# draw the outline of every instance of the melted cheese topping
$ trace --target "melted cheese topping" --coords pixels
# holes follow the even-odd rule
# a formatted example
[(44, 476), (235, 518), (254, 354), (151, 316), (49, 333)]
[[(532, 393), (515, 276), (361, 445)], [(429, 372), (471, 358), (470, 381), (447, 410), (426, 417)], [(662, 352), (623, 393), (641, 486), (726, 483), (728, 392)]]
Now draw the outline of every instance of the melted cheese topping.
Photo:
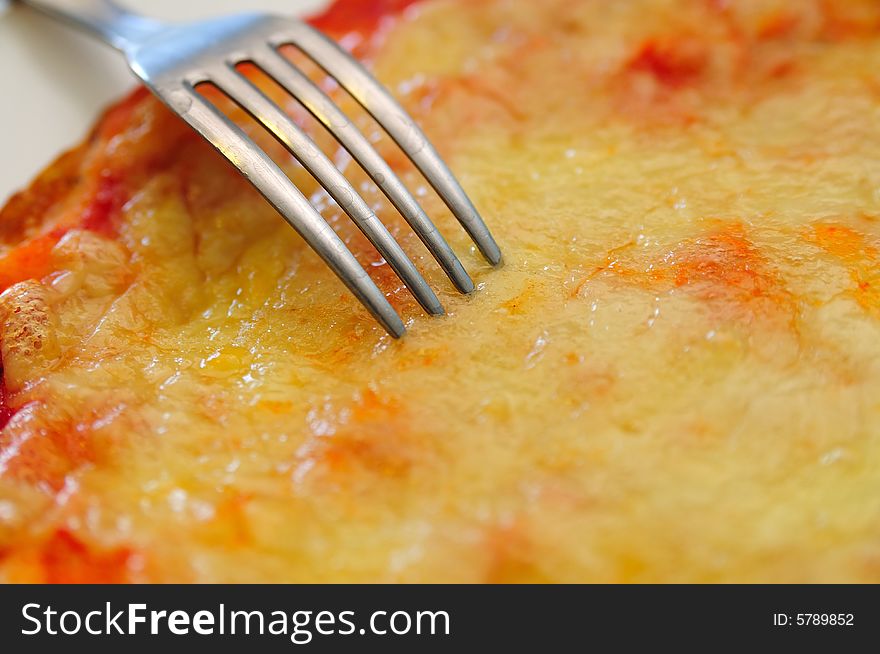
[(358, 19), (352, 1), (319, 21), (374, 67), (436, 142), (505, 250), (505, 267), (491, 271), (437, 198), (365, 116), (356, 118), (443, 229), (479, 285), (472, 297), (458, 295), (410, 231), (359, 171), (292, 101), (286, 105), (345, 169), (437, 289), (449, 315), (429, 319), (341, 212), (280, 147), (259, 136), (347, 242), (409, 323), (405, 339), (390, 340), (299, 238), (222, 160), (142, 91), (109, 112), (86, 144), (62, 159), (3, 211), (0, 267), (4, 420), (0, 444), (0, 577), (15, 581), (880, 581), (880, 168), (880, 8), (873, 0), (489, 1), (379, 2)]

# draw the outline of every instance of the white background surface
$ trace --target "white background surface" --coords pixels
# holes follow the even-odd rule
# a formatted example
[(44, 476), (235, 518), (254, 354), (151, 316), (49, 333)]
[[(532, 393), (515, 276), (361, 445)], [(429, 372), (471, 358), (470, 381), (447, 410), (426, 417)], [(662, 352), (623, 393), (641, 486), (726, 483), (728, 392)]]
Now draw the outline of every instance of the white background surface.
[[(122, 55), (90, 38), (20, 6), (10, 6), (9, 0), (0, 0), (0, 206), (14, 192), (25, 185), (43, 168), (64, 150), (78, 143), (86, 134), (101, 110), (135, 84)], [(131, 9), (169, 20), (185, 20), (244, 11), (264, 11), (281, 14), (301, 15), (316, 11), (328, 4), (328, 0), (126, 0), (123, 4)]]

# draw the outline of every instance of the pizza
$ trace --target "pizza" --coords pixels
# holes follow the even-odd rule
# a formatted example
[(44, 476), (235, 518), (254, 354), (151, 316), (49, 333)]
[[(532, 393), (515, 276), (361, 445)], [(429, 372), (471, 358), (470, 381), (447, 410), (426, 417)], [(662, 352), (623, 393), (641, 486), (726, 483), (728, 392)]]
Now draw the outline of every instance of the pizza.
[(408, 334), (398, 341), (388, 336), (308, 247), (224, 160), (142, 88), (106, 111), (83, 144), (60, 157), (0, 212), (0, 425), (0, 579), (11, 582), (746, 582), (879, 582), (880, 571), (880, 5), (872, 0), (375, 0), (342, 0), (313, 22), (365, 61), (423, 127), (487, 221), (504, 252), (505, 266), (493, 270), (401, 152), (345, 94), (321, 79), (435, 219), (478, 286), (471, 295), (458, 294), (409, 228), (362, 172), (298, 104), (253, 70), (247, 71), (332, 155), (437, 290), (447, 315), (428, 317), (346, 216), (280, 146), (215, 91), (204, 89), (281, 164), (355, 254), (406, 322)]

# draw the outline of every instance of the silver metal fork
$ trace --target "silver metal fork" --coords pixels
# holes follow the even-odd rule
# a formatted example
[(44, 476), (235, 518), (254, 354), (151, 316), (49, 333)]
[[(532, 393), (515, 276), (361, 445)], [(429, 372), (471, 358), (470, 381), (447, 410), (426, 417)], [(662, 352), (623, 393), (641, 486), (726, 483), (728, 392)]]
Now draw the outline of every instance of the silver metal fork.
[(258, 67), (302, 104), (353, 157), (410, 225), (460, 292), (470, 293), (475, 285), (451, 248), (398, 177), (349, 119), (311, 79), (278, 51), (281, 46), (294, 45), (333, 78), (379, 123), (427, 179), (491, 264), (499, 265), (502, 258), (499, 248), (473, 204), (419, 127), (370, 73), (332, 40), (302, 21), (263, 14), (247, 14), (172, 26), (132, 13), (107, 0), (19, 0), (25, 5), (84, 29), (124, 53), (132, 70), (157, 96), (228, 159), (246, 177), (331, 268), (389, 333), (397, 338), (406, 331), (402, 320), (344, 243), (276, 163), (210, 101), (196, 90), (197, 85), (211, 83), (252, 116), (278, 139), (352, 219), (430, 315), (444, 313), (439, 299), (394, 238), (334, 164), (287, 114), (235, 68), (246, 61)]

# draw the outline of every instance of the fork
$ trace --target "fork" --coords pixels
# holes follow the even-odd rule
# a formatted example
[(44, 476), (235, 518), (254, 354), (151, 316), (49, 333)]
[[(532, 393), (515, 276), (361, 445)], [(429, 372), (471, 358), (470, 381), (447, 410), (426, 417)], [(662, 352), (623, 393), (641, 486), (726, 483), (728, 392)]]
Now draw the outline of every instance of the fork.
[(196, 90), (201, 83), (213, 85), (273, 134), (358, 226), (428, 314), (444, 314), (439, 298), (391, 234), (342, 173), (294, 121), (235, 67), (243, 63), (253, 64), (304, 106), (359, 164), (415, 232), (455, 286), (462, 294), (474, 291), (473, 282), (446, 240), (397, 176), (358, 129), (321, 88), (280, 52), (281, 46), (294, 45), (347, 91), (377, 122), (411, 160), (456, 217), (489, 263), (498, 266), (502, 260), (500, 249), (466, 193), (413, 119), (366, 69), (336, 43), (306, 23), (295, 19), (255, 13), (170, 25), (129, 12), (109, 0), (19, 0), (23, 4), (89, 32), (126, 55), (130, 68), (163, 103), (176, 113), (235, 166), (327, 264), (389, 334), (398, 338), (406, 332), (403, 321), (345, 244), (276, 163), (212, 102)]

